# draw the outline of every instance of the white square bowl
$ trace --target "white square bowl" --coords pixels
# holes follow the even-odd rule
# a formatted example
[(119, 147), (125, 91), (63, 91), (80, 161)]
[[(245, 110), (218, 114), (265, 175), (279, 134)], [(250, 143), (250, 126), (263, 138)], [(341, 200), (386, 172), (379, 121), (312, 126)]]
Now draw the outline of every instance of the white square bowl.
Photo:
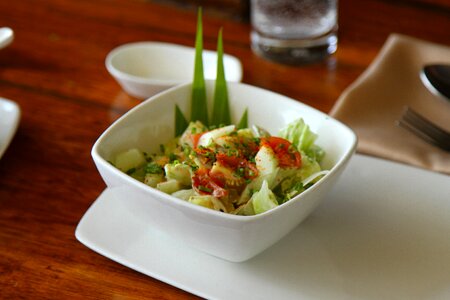
[[(178, 86), (154, 96), (135, 107), (111, 125), (100, 137), (93, 146), (92, 157), (102, 177), (109, 188), (113, 189), (136, 218), (141, 218), (150, 227), (159, 229), (175, 239), (184, 241), (187, 245), (212, 255), (229, 261), (240, 262), (251, 258), (277, 242), (305, 219), (318, 205), (339, 177), (355, 150), (357, 139), (352, 130), (338, 121), (315, 109), (289, 98), (263, 89), (240, 83), (228, 83), (229, 100), (232, 119), (236, 122), (247, 107), (249, 124), (259, 125), (275, 135), (288, 123), (300, 117), (318, 134), (317, 144), (325, 150), (326, 154), (321, 165), (331, 171), (309, 189), (287, 202), (265, 213), (253, 216), (240, 216), (223, 213), (192, 204), (154, 189), (136, 180), (117, 169), (109, 163), (118, 153), (133, 148), (151, 152), (159, 150), (159, 145), (167, 142), (174, 137), (174, 108), (176, 103), (189, 117), (191, 90), (191, 84)], [(211, 106), (214, 87), (214, 81), (206, 81), (209, 105)]]

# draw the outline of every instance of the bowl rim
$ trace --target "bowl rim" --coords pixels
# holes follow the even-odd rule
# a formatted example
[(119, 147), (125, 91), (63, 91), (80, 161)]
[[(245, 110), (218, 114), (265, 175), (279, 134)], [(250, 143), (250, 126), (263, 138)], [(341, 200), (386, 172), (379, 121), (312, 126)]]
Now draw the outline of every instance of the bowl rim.
[[(111, 164), (99, 154), (99, 148), (103, 141), (115, 127), (119, 125), (127, 117), (143, 107), (151, 104), (155, 98), (163, 97), (167, 94), (179, 89), (184, 89), (193, 83), (187, 83), (173, 87), (150, 97), (131, 109), (111, 124), (99, 137), (94, 144), (91, 151), (91, 155), (96, 163), (101, 163), (103, 167), (116, 174), (130, 184), (151, 195), (155, 193), (164, 198), (171, 201), (169, 205), (183, 206), (201, 213), (217, 217), (229, 221), (234, 221), (242, 223), (253, 222), (279, 213), (313, 192), (320, 187), (322, 183), (339, 171), (343, 165), (347, 163), (356, 151), (357, 141), (357, 136), (353, 130), (343, 123), (323, 112), (299, 101), (275, 92), (255, 86), (239, 82), (228, 82), (228, 84), (245, 86), (284, 97), (285, 101), (294, 103), (294, 104), (303, 106), (323, 117), (330, 119), (343, 128), (349, 133), (349, 148), (337, 161), (329, 171), (312, 186), (303, 192), (288, 201), (260, 214), (248, 216), (236, 215), (217, 211), (190, 203), (146, 185), (121, 171)], [(214, 80), (205, 80), (208, 82), (214, 82)]]
[[(106, 68), (111, 75), (117, 79), (131, 81), (142, 84), (155, 84), (163, 86), (171, 87), (174, 85), (189, 83), (193, 79), (186, 78), (185, 80), (175, 79), (159, 79), (151, 77), (143, 77), (135, 75), (119, 70), (113, 63), (113, 59), (124, 51), (130, 49), (141, 47), (145, 47), (149, 48), (154, 47), (169, 47), (173, 49), (195, 51), (195, 48), (178, 44), (154, 41), (140, 41), (136, 42), (132, 42), (120, 45), (111, 50), (107, 55), (105, 59), (105, 64)], [(236, 78), (229, 82), (241, 82), (243, 76), (242, 65), (241, 61), (235, 56), (224, 53), (224, 58), (231, 60), (235, 63)], [(211, 50), (203, 49), (203, 54), (212, 55), (216, 54), (218, 52)], [(224, 59), (224, 64), (226, 63)]]

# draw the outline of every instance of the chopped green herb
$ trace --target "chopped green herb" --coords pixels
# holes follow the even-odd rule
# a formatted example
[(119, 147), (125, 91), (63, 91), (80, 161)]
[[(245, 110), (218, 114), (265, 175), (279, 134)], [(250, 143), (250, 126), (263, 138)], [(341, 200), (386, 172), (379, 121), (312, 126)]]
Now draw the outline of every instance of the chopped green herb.
[(177, 160), (178, 158), (178, 156), (176, 154), (172, 153), (170, 153), (169, 156), (169, 160), (171, 163)]
[(245, 175), (245, 169), (246, 168), (240, 167), (236, 169), (236, 172), (235, 172), (238, 177), (244, 177)]
[(149, 163), (148, 163), (145, 168), (145, 173), (154, 174), (162, 174), (163, 172), (163, 168), (157, 164), (153, 162)]
[(199, 190), (204, 192), (211, 193), (212, 191), (213, 190), (205, 186), (201, 185), (199, 186), (198, 187)]
[(128, 170), (127, 169), (126, 174), (130, 175), (136, 171), (136, 168), (132, 168)]
[(190, 157), (188, 156), (192, 153), (192, 149), (188, 146), (185, 146), (187, 147), (184, 147), (183, 152), (186, 157)]

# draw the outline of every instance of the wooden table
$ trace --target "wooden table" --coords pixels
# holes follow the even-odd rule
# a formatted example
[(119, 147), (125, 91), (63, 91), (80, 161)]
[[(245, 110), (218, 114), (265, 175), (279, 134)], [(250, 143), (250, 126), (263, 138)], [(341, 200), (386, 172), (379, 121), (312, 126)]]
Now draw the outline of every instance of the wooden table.
[[(105, 187), (90, 157), (90, 149), (100, 134), (116, 119), (139, 102), (125, 94), (104, 68), (105, 55), (113, 48), (123, 43), (146, 40), (161, 41), (192, 46), (195, 34), (196, 12), (191, 6), (181, 6), (180, 2), (132, 0), (47, 0), (43, 1), (31, 0), (12, 1), (0, 0), (0, 25), (14, 28), (16, 38), (11, 46), (0, 51), (0, 96), (14, 100), (21, 107), (22, 117), (16, 136), (0, 162), (0, 298), (9, 299), (25, 298), (38, 299), (99, 298), (131, 299), (138, 298), (163, 299), (186, 299), (195, 297), (181, 290), (122, 266), (90, 250), (76, 240), (74, 233), (80, 218)], [(325, 112), (329, 111), (343, 90), (361, 74), (374, 58), (390, 33), (397, 32), (450, 46), (450, 3), (446, 0), (361, 0), (341, 0), (339, 42), (338, 52), (327, 62), (301, 67), (286, 66), (266, 61), (252, 53), (249, 46), (249, 24), (245, 19), (220, 13), (206, 6), (204, 14), (205, 48), (214, 50), (218, 28), (224, 26), (225, 52), (241, 58), (244, 70), (244, 82), (278, 92), (302, 101)]]

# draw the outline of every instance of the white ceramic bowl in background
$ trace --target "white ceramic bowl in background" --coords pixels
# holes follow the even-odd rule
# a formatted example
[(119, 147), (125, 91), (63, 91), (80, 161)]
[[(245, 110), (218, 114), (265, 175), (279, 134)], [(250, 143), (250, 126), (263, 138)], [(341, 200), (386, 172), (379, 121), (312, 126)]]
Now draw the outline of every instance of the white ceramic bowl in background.
[[(143, 99), (147, 98), (164, 90), (180, 84), (191, 82), (193, 77), (195, 50), (194, 48), (173, 44), (157, 42), (138, 42), (123, 45), (114, 49), (107, 55), (105, 64), (107, 69), (125, 91), (132, 96)], [(240, 82), (242, 79), (242, 66), (240, 61), (235, 57), (230, 55), (224, 54), (224, 67), (226, 80), (230, 82)], [(203, 50), (203, 62), (205, 79), (212, 80), (216, 79), (217, 57), (217, 53), (213, 51)]]
[(4, 153), (12, 140), (17, 130), (20, 120), (21, 112), (20, 108), (16, 102), (0, 97), (0, 159)]
[[(141, 219), (150, 227), (159, 229), (177, 240), (181, 240), (192, 247), (224, 259), (237, 262), (246, 260), (256, 255), (275, 243), (292, 230), (314, 210), (337, 180), (355, 150), (356, 138), (354, 132), (338, 121), (321, 112), (301, 103), (275, 93), (255, 87), (239, 83), (228, 83), (231, 116), (235, 122), (248, 107), (249, 124), (258, 124), (273, 134), (290, 122), (302, 116), (318, 136), (317, 142), (326, 152), (322, 167), (332, 170), (305, 192), (285, 203), (265, 213), (253, 216), (240, 216), (222, 213), (189, 203), (149, 187), (116, 169), (108, 162), (119, 153), (134, 147), (150, 152), (157, 151), (159, 145), (173, 139), (174, 125), (174, 109), (176, 103), (186, 114), (190, 106), (191, 84), (182, 85), (156, 95), (132, 109), (109, 127), (96, 142), (92, 150), (92, 157), (107, 186), (112, 189), (134, 216)], [(212, 101), (214, 81), (207, 81), (207, 90), (209, 105)]]
[(14, 38), (14, 33), (12, 29), (8, 27), (1, 27), (0, 30), (0, 49), (7, 47), (10, 43), (11, 44)]

